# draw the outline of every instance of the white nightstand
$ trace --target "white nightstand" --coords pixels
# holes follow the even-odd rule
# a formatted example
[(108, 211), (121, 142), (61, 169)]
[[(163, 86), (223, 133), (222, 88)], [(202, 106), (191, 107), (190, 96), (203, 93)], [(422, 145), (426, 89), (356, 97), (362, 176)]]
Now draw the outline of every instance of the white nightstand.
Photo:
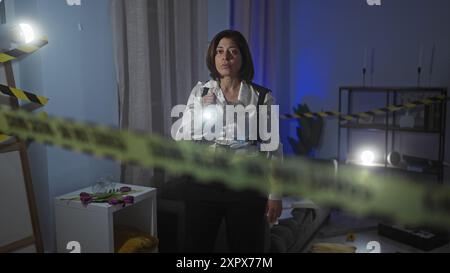
[(120, 184), (116, 184), (116, 188), (127, 186), (139, 192), (134, 193), (134, 203), (123, 208), (121, 204), (113, 206), (106, 203), (90, 203), (86, 207), (82, 205), (80, 201), (72, 201), (64, 200), (78, 195), (82, 192), (92, 192), (90, 187), (78, 190), (55, 198), (55, 215), (57, 248), (57, 252), (62, 253), (72, 252), (66, 248), (68, 243), (74, 241), (79, 243), (81, 248), (81, 253), (102, 252), (114, 253), (114, 226), (121, 225), (132, 226), (148, 233), (153, 236), (157, 236), (156, 201), (156, 189), (152, 188), (133, 185)]

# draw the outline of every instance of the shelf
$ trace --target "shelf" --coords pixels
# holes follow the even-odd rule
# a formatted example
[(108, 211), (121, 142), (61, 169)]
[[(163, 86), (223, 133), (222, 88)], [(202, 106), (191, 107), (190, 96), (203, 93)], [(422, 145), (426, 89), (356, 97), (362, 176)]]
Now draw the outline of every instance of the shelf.
[(433, 130), (421, 128), (410, 128), (404, 127), (404, 128), (396, 126), (388, 126), (386, 129), (386, 125), (382, 124), (339, 124), (340, 128), (357, 129), (375, 130), (380, 131), (386, 131), (384, 130), (393, 131), (398, 131), (411, 132), (422, 133), (437, 134), (441, 133), (440, 131), (435, 129)]
[[(398, 146), (398, 141), (407, 141), (401, 138), (396, 138), (396, 134), (401, 134), (413, 139), (415, 134), (428, 137), (435, 137), (432, 142), (436, 144), (438, 153), (431, 157), (439, 159), (430, 161), (426, 164), (423, 164), (419, 161), (415, 163), (412, 156), (409, 161), (405, 159), (397, 166), (388, 165), (384, 161), (365, 168), (371, 168), (375, 171), (385, 169), (388, 173), (395, 172), (403, 172), (437, 176), (438, 181), (442, 184), (444, 175), (443, 168), (443, 162), (445, 158), (445, 139), (447, 108), (447, 103), (445, 101), (436, 103), (436, 107), (428, 108), (421, 106), (425, 112), (424, 118), (419, 123), (415, 123), (418, 127), (400, 127), (402, 114), (398, 115), (389, 111), (382, 118), (375, 117), (368, 122), (368, 120), (346, 121), (342, 119), (338, 121), (338, 151), (337, 159), (343, 159), (349, 156), (352, 149), (353, 142), (352, 133), (356, 133), (353, 129), (375, 134), (379, 137), (384, 136), (384, 154), (387, 155), (391, 151), (395, 151)], [(387, 107), (391, 105), (398, 105), (399, 97), (409, 93), (415, 95), (420, 94), (426, 97), (438, 95), (443, 95), (447, 96), (448, 91), (448, 87), (421, 87), (377, 86), (373, 87), (361, 86), (343, 86), (339, 88), (339, 100), (338, 111), (347, 113), (351, 116), (355, 111), (355, 105), (359, 106), (357, 109), (367, 107), (376, 102), (382, 106)], [(369, 101), (368, 105), (361, 105), (361, 101), (368, 101), (368, 96), (376, 93), (381, 94), (373, 102)], [(410, 147), (411, 150), (420, 150), (419, 154), (427, 150), (427, 146), (421, 147)], [(342, 138), (346, 140), (346, 153), (341, 151)], [(347, 134), (342, 135), (341, 130), (347, 128)], [(423, 145), (430, 145), (427, 140)], [(358, 134), (354, 137), (364, 137)], [(407, 153), (418, 153), (411, 151), (407, 151)], [(421, 175), (414, 175), (420, 178)], [(354, 161), (351, 165), (356, 165)]]
[(440, 172), (438, 168), (422, 168), (414, 167), (416, 168), (410, 167), (408, 168), (404, 162), (402, 164), (401, 162), (399, 166), (394, 166), (387, 164), (386, 168), (385, 166), (385, 164), (381, 163), (374, 163), (370, 165), (364, 165), (354, 161), (348, 161), (343, 163), (352, 166), (354, 166), (368, 168), (378, 168), (380, 169), (385, 168), (389, 169), (392, 170), (410, 173), (417, 173), (429, 175), (439, 176)]
[(441, 92), (447, 90), (447, 87), (431, 87), (433, 88), (426, 87), (420, 88), (422, 87), (375, 87), (353, 86), (346, 86), (344, 87), (340, 87), (340, 90), (347, 90), (351, 92), (355, 91), (366, 92)]

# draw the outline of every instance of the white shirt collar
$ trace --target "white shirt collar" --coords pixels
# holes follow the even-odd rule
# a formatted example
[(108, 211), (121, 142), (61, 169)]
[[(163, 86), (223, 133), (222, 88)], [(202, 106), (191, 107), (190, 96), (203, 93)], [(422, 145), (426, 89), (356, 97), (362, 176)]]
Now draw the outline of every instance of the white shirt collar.
[[(244, 81), (242, 81), (240, 87), (238, 97), (238, 102), (242, 103), (245, 107), (246, 106), (251, 102), (252, 95), (250, 86)], [(206, 88), (213, 89), (213, 93), (216, 95), (220, 102), (225, 104), (226, 101), (222, 91), (218, 82), (214, 80), (210, 80), (203, 85), (203, 88)]]

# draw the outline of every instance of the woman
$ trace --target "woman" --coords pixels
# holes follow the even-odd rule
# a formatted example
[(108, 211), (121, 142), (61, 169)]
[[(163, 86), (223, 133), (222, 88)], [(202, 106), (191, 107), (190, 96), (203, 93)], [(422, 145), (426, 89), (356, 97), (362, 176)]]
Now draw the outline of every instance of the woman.
[[(282, 208), (280, 199), (271, 194), (268, 198), (260, 193), (252, 190), (236, 191), (228, 188), (218, 181), (204, 185), (193, 182), (187, 182), (186, 193), (186, 219), (187, 223), (186, 242), (186, 252), (212, 252), (219, 228), (224, 218), (226, 225), (228, 248), (233, 252), (264, 252), (264, 236), (266, 221), (274, 223), (280, 215)], [(265, 105), (270, 105), (274, 102), (271, 94), (265, 88), (252, 84), (254, 73), (254, 66), (248, 45), (242, 34), (237, 31), (226, 30), (217, 34), (211, 42), (207, 54), (207, 64), (212, 80), (204, 84), (199, 83), (193, 89), (187, 105), (187, 111), (193, 111), (196, 106), (204, 108), (215, 104), (219, 110), (224, 109), (226, 105), (257, 105), (260, 98)], [(222, 147), (238, 152), (244, 152), (248, 153), (257, 152), (258, 145), (247, 138), (243, 140), (231, 139), (225, 135), (228, 130), (234, 131), (237, 124), (226, 124), (223, 129), (224, 135), (218, 137), (209, 142), (213, 148)], [(194, 119), (204, 119), (205, 117), (197, 113)], [(203, 131), (194, 133), (203, 138)], [(183, 124), (178, 132), (182, 132)]]

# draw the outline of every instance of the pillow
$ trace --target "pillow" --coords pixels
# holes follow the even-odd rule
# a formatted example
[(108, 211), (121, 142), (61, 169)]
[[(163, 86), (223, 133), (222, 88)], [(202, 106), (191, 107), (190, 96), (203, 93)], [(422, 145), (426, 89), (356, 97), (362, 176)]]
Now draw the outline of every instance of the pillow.
[(120, 253), (133, 253), (152, 252), (155, 248), (157, 244), (157, 242), (154, 237), (144, 236), (137, 236), (139, 237), (134, 237), (129, 239), (121, 246), (117, 252)]
[(115, 248), (115, 252), (120, 253), (128, 253), (149, 252), (153, 252), (157, 247), (159, 242), (158, 238), (150, 235), (134, 227), (124, 226), (119, 226), (114, 229)]

